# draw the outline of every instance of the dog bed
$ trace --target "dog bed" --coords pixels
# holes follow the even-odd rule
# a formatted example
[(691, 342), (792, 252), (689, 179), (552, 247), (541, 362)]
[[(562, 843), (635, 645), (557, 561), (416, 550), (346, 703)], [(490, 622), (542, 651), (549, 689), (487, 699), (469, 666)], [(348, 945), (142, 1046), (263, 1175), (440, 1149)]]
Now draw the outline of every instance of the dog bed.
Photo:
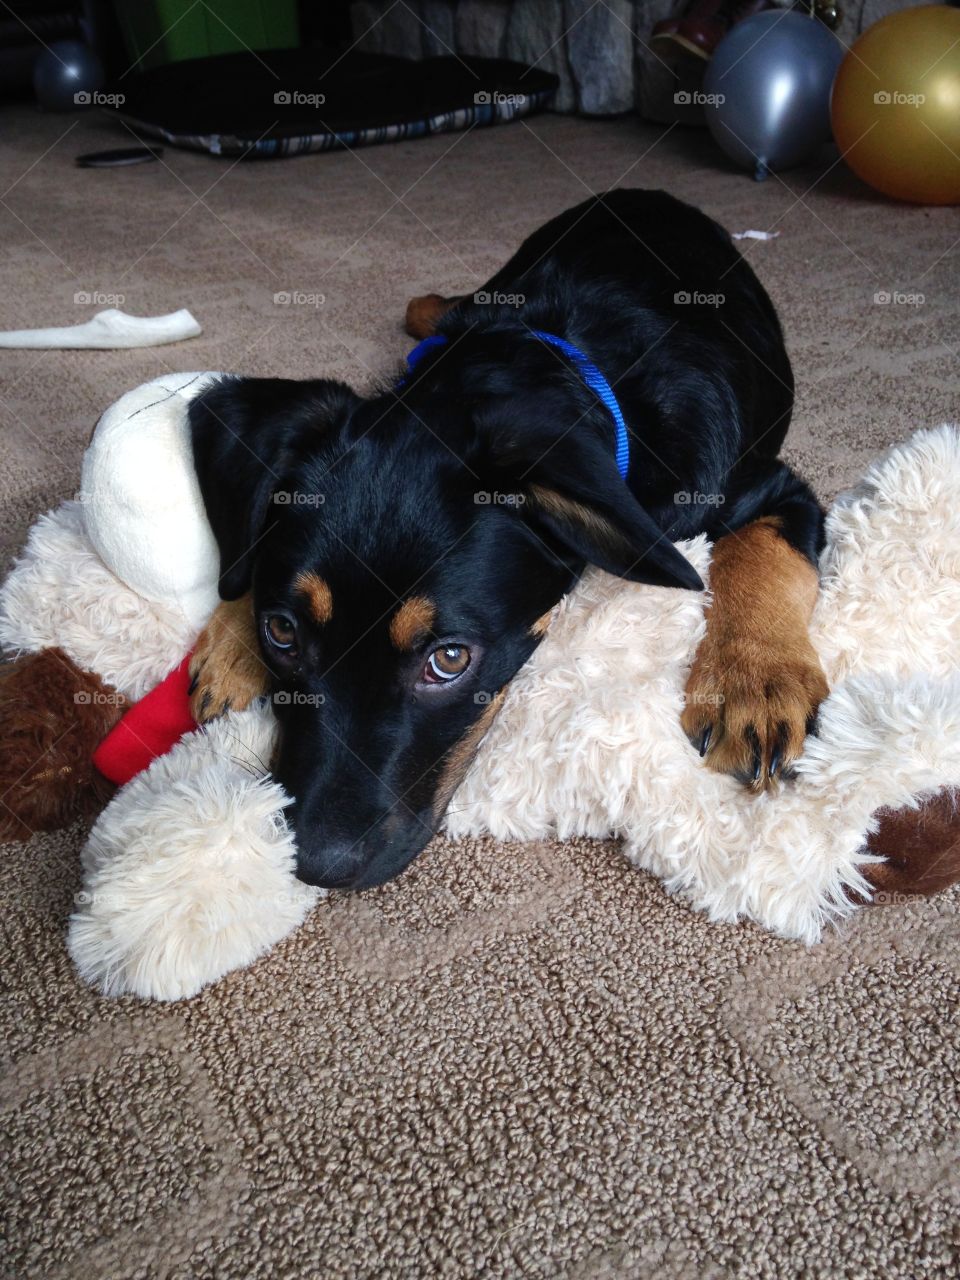
[(148, 70), (123, 82), (122, 101), (114, 108), (139, 133), (179, 147), (230, 157), (269, 158), (388, 142), (507, 122), (542, 110), (554, 96), (559, 80), (552, 74), (501, 59), (437, 57), (420, 61), (352, 51), (342, 56), (308, 49), (229, 54), (178, 62)]

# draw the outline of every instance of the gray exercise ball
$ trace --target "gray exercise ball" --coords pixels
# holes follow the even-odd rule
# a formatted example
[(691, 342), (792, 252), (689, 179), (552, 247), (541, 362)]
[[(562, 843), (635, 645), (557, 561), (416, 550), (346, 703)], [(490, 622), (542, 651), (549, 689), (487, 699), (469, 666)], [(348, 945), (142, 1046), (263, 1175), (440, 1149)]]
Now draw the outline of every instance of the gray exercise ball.
[(33, 84), (38, 103), (42, 109), (56, 112), (72, 110), (91, 105), (93, 95), (104, 84), (104, 69), (98, 56), (90, 47), (79, 41), (56, 41), (37, 56), (33, 71)]

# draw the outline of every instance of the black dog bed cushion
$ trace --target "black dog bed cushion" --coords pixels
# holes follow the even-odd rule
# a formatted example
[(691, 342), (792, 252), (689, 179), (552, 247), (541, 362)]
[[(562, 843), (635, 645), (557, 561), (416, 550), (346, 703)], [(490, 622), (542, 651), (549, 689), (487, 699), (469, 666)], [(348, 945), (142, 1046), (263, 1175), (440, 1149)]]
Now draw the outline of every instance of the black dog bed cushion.
[(237, 53), (178, 62), (145, 71), (116, 86), (123, 99), (115, 109), (139, 132), (174, 145), (225, 156), (275, 157), (383, 142), (508, 121), (545, 108), (558, 85), (556, 76), (501, 59), (445, 57), (418, 61), (352, 51), (343, 56), (309, 49)]

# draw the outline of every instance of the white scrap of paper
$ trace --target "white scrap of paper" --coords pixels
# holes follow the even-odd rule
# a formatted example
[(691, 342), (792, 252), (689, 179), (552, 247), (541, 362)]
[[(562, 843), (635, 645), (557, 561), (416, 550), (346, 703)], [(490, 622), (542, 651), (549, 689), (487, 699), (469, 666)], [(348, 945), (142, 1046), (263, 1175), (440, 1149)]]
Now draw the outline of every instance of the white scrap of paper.
[(731, 233), (734, 240), (743, 240), (748, 239), (764, 241), (774, 239), (780, 236), (780, 231), (767, 232), (760, 230), (745, 230), (747, 231)]

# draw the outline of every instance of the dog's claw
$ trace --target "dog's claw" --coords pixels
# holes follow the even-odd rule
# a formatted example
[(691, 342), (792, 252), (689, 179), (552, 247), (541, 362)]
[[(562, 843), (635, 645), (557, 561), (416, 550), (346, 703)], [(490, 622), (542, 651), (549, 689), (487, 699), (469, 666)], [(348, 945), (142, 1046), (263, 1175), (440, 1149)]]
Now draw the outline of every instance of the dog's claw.
[(713, 726), (709, 725), (704, 731), (701, 736), (698, 747), (699, 754), (701, 758), (705, 757), (709, 748), (710, 743), (713, 731)]
[(269, 682), (268, 674), (260, 656), (254, 615), (250, 596), (244, 596), (235, 601), (221, 601), (204, 630), (198, 637), (190, 664), (189, 703), (194, 720), (200, 725), (233, 708), (241, 710), (266, 690)]
[(790, 727), (788, 723), (782, 721), (778, 726), (777, 733), (770, 759), (768, 775), (768, 780), (785, 780), (791, 776), (791, 771), (789, 767), (785, 768), (784, 764), (787, 756), (790, 737)]
[(759, 783), (763, 772), (763, 754), (761, 750), (759, 739), (755, 730), (752, 726), (747, 733), (747, 738), (752, 750), (752, 760), (753, 766), (751, 778), (753, 784)]
[[(685, 688), (685, 704), (680, 721), (694, 750), (700, 749), (705, 767), (734, 776), (757, 797), (793, 777), (794, 763), (801, 756), (806, 732), (815, 731), (816, 710), (829, 691), (816, 654), (795, 656), (790, 649), (783, 658), (776, 644), (765, 649), (743, 642), (725, 641), (698, 655)], [(704, 738), (708, 714), (712, 731), (704, 749)]]

